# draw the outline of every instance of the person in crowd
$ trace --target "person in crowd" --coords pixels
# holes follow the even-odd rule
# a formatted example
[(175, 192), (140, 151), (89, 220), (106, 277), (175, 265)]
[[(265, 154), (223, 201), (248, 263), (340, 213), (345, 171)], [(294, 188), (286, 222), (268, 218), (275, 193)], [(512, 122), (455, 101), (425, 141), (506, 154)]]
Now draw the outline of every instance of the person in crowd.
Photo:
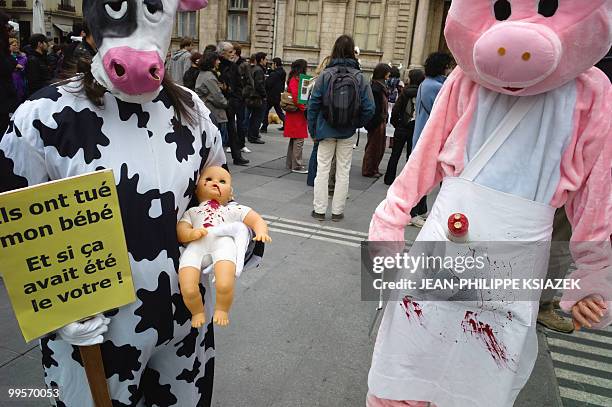
[(238, 68), (238, 71), (240, 82), (236, 88), (239, 96), (238, 103), (236, 106), (236, 124), (238, 140), (238, 146), (243, 153), (249, 153), (252, 151), (247, 147), (245, 142), (248, 131), (248, 122), (246, 119), (246, 107), (243, 95), (243, 84), (241, 70), (242, 65), (244, 64), (248, 65), (248, 61), (241, 56), (242, 50), (240, 43), (231, 43), (233, 47), (235, 54), (233, 61)]
[(63, 46), (55, 44), (51, 47), (51, 52), (48, 53), (47, 59), (49, 64), (49, 68), (51, 72), (51, 77), (54, 79), (58, 79), (63, 68), (64, 60)]
[[(341, 35), (335, 42), (332, 52), (331, 61), (327, 67), (317, 79), (311, 94), (308, 107), (308, 129), (313, 138), (319, 142), (317, 157), (317, 174), (315, 179), (312, 217), (319, 220), (325, 220), (328, 203), (328, 181), (332, 157), (336, 157), (336, 184), (332, 202), (332, 221), (341, 221), (344, 217), (344, 210), (349, 187), (349, 175), (353, 151), (353, 142), (352, 138), (357, 128), (363, 126), (373, 118), (375, 108), (371, 89), (360, 71), (358, 62), (356, 57), (354, 40), (349, 35)], [(332, 82), (336, 86), (346, 84), (347, 79), (358, 85), (346, 88), (355, 95), (349, 95), (348, 105), (335, 98), (328, 100), (331, 93), (328, 89)], [(328, 108), (338, 113), (338, 121), (328, 121), (330, 117)], [(352, 77), (337, 81), (340, 72), (349, 72)]]
[(183, 85), (183, 79), (184, 75), (191, 66), (191, 53), (193, 46), (193, 40), (189, 37), (183, 37), (180, 43), (180, 49), (172, 54), (168, 63), (167, 72), (176, 84)]
[(389, 92), (388, 102), (389, 106), (389, 110), (391, 111), (399, 96), (401, 91), (400, 83), (401, 83), (399, 67), (393, 66), (389, 69), (391, 69), (389, 78), (386, 81), (386, 85)]
[[(285, 80), (287, 76), (283, 66), (282, 60), (279, 57), (273, 58), (273, 66), (265, 82), (267, 98), (266, 116), (272, 107), (273, 108), (283, 123), (285, 122), (285, 115), (280, 106), (281, 93), (285, 90)], [(264, 119), (260, 132), (267, 133), (268, 121)]]
[(308, 138), (306, 115), (305, 117), (306, 106), (297, 102), (299, 98), (299, 76), (306, 73), (307, 65), (307, 61), (303, 59), (298, 59), (292, 63), (291, 68), (287, 82), (287, 89), (291, 94), (294, 103), (297, 107), (297, 111), (287, 111), (286, 114), (284, 130), (284, 137), (290, 138), (287, 152), (286, 167), (293, 172), (300, 173), (309, 173), (303, 164), (302, 153), (304, 143), (304, 139)]
[(246, 165), (250, 162), (242, 156), (242, 153), (247, 153), (251, 151), (243, 145), (241, 148), (241, 139), (244, 140), (243, 129), (240, 122), (244, 114), (244, 102), (242, 96), (242, 87), (239, 69), (236, 60), (236, 54), (232, 43), (228, 42), (220, 42), (217, 47), (218, 52), (221, 60), (219, 67), (221, 82), (226, 83), (225, 95), (228, 100), (228, 106), (226, 110), (229, 147), (225, 148), (232, 154), (232, 158), (235, 165)]
[(195, 52), (190, 56), (191, 62), (191, 67), (187, 71), (183, 77), (183, 86), (195, 91), (195, 84), (198, 76), (200, 72), (199, 63), (202, 56), (199, 52)]
[(97, 48), (91, 32), (87, 24), (83, 24), (81, 35), (82, 39), (80, 43), (75, 47), (72, 57), (77, 67), (77, 72), (84, 72), (84, 67), (80, 61), (81, 59), (85, 59), (89, 64), (97, 52)]
[(389, 92), (386, 85), (391, 69), (388, 64), (380, 63), (374, 68), (371, 84), (371, 88), (375, 103), (375, 111), (372, 120), (367, 124), (366, 129), (368, 130), (367, 139), (362, 165), (362, 175), (365, 177), (380, 177), (379, 166), (383, 158), (386, 144), (386, 127), (388, 119), (388, 98)]
[(0, 98), (0, 139), (8, 127), (11, 113), (17, 108), (17, 93), (13, 84), (12, 75), (16, 68), (17, 62), (11, 55), (9, 48), (9, 37), (8, 33), (10, 27), (8, 23), (10, 17), (5, 13), (0, 10), (0, 95), (3, 95)]
[(262, 144), (266, 143), (260, 137), (259, 130), (264, 120), (267, 120), (267, 114), (266, 110), (267, 104), (267, 96), (265, 86), (265, 69), (267, 62), (267, 54), (263, 52), (259, 52), (255, 54), (255, 64), (252, 68), (252, 84), (250, 83), (248, 88), (250, 89), (246, 103), (250, 105), (250, 115), (248, 135), (248, 141), (254, 144)]
[(18, 40), (15, 38), (9, 38), (9, 47), (10, 53), (16, 64), (15, 68), (12, 74), (12, 79), (16, 92), (18, 105), (22, 103), (26, 98), (27, 88), (26, 75), (25, 75), (27, 64), (27, 55), (19, 50)]
[(29, 43), (30, 47), (30, 52), (28, 55), (28, 63), (26, 72), (29, 94), (33, 94), (49, 84), (51, 80), (51, 72), (47, 57), (48, 45), (48, 41), (45, 35), (41, 34), (33, 34), (30, 39)]
[[(400, 71), (398, 67), (390, 65), (391, 69), (390, 76), (386, 81), (386, 85), (389, 92), (388, 103), (388, 116), (390, 117), (392, 109), (398, 98), (403, 88), (403, 84), (400, 78)], [(392, 148), (393, 144), (393, 134), (392, 136), (387, 137), (389, 148)]]
[[(548, 280), (554, 281), (565, 278), (572, 264), (572, 259), (568, 243), (571, 239), (572, 233), (572, 227), (567, 217), (566, 207), (556, 209), (554, 216), (551, 247), (546, 278)], [(557, 310), (559, 307), (559, 301), (555, 299), (555, 295), (558, 294), (557, 290), (548, 288), (543, 290), (540, 298), (537, 319), (539, 324), (557, 332), (570, 333), (574, 331), (574, 326), (572, 320), (563, 317)]]
[(248, 59), (239, 58), (244, 62), (239, 64), (239, 71), (241, 79), (242, 91), (242, 96), (244, 103), (244, 114), (242, 126), (244, 130), (245, 139), (248, 139), (252, 111), (249, 105), (252, 103), (251, 97), (254, 91), (252, 71), (255, 64), (255, 54), (251, 54)]
[[(314, 140), (314, 143), (309, 162), (308, 168), (307, 185), (314, 187), (314, 181), (316, 176), (317, 170), (317, 161), (318, 145), (318, 141)], [(318, 77), (328, 65), (330, 61), (330, 56), (328, 55), (321, 61), (315, 70), (313, 78), (311, 79), (310, 86), (313, 87)], [(335, 184), (335, 157), (332, 161), (332, 165), (330, 169), (329, 187), (332, 192)]]
[[(416, 113), (415, 126), (412, 143), (412, 149), (413, 151), (425, 126), (429, 118), (435, 100), (446, 78), (450, 73), (452, 69), (452, 59), (450, 55), (446, 53), (437, 52), (429, 55), (425, 63), (425, 79), (420, 85), (417, 93), (415, 109)], [(412, 218), (411, 223), (412, 225), (420, 228), (424, 225), (428, 211), (427, 204), (427, 196), (423, 196), (419, 202), (411, 211)]]
[(214, 122), (219, 129), (224, 147), (228, 145), (228, 140), (227, 125), (228, 119), (225, 111), (228, 107), (228, 102), (223, 93), (222, 89), (223, 85), (218, 79), (216, 71), (217, 71), (220, 63), (219, 55), (215, 52), (205, 52), (201, 59), (199, 67), (201, 71), (197, 77), (195, 85), (195, 92), (210, 110), (214, 118)]
[(203, 53), (212, 52), (217, 52), (217, 46), (213, 44), (209, 44), (205, 46)]
[(395, 128), (393, 140), (394, 140), (391, 156), (388, 163), (383, 182), (387, 185), (391, 185), (395, 179), (397, 172), (397, 166), (405, 144), (407, 147), (407, 161), (412, 149), (412, 140), (414, 129), (415, 102), (418, 88), (425, 78), (424, 72), (419, 69), (413, 69), (408, 72), (409, 85), (403, 89), (393, 107), (391, 117), (391, 123)]

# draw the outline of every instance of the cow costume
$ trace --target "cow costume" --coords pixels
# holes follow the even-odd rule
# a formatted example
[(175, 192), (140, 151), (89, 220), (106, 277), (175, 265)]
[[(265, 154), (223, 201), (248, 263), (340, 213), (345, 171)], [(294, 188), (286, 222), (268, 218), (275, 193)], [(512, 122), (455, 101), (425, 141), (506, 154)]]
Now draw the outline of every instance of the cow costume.
[[(177, 221), (186, 209), (193, 194), (201, 167), (226, 164), (218, 130), (209, 117), (210, 112), (193, 92), (180, 89), (193, 116), (192, 122), (179, 116), (166, 85), (161, 86), (164, 73), (163, 58), (169, 45), (176, 10), (194, 10), (206, 6), (206, 0), (84, 0), (83, 12), (99, 49), (90, 69), (96, 82), (106, 88), (101, 105), (94, 104), (83, 92), (83, 77), (41, 90), (17, 110), (0, 144), (1, 190), (8, 190), (85, 173), (99, 169), (113, 169), (118, 192), (137, 301), (105, 314), (111, 322), (99, 317), (98, 333), (104, 333), (101, 348), (113, 406), (209, 406), (212, 394), (214, 363), (214, 340), (211, 319), (213, 311), (208, 277), (202, 278), (201, 287), (209, 320), (202, 329), (191, 329), (189, 315), (179, 292), (177, 273), (180, 253), (175, 230)], [(45, 380), (48, 386), (60, 388), (59, 406), (84, 407), (93, 405), (78, 348), (63, 340), (70, 331), (63, 329), (41, 340)]]
[[(448, 216), (459, 212), (469, 219), (469, 240), (494, 250), (496, 246), (487, 242), (525, 242), (524, 247), (515, 258), (520, 267), (510, 271), (526, 278), (545, 278), (549, 246), (540, 242), (550, 242), (554, 209), (564, 206), (574, 230), (570, 245), (577, 269), (571, 276), (580, 280), (580, 290), (565, 291), (560, 305), (576, 317), (574, 305), (596, 300), (602, 315), (595, 327), (607, 326), (612, 320), (612, 272), (610, 240), (612, 233), (612, 140), (611, 133), (612, 90), (606, 75), (592, 66), (611, 48), (612, 0), (453, 0), (446, 23), (445, 35), (458, 65), (443, 86), (426, 127), (405, 168), (374, 213), (368, 237), (371, 241), (402, 242), (391, 246), (403, 246), (405, 225), (410, 222), (410, 211), (419, 199), (442, 181), (441, 190), (417, 241), (448, 241)], [(368, 380), (368, 407), (428, 406), (449, 407), (485, 406), (510, 407), (529, 377), (537, 356), (535, 329), (537, 301), (523, 301), (474, 302), (418, 301), (402, 292), (398, 301), (389, 301), (379, 330)], [(489, 272), (501, 267), (489, 253)], [(485, 298), (492, 291), (480, 290), (476, 294)]]

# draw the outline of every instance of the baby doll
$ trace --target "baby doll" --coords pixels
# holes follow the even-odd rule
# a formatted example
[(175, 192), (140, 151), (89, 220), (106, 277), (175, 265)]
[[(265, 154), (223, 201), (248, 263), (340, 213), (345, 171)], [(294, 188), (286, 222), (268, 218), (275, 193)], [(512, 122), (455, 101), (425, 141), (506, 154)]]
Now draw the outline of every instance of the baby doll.
[(199, 329), (205, 322), (206, 318), (199, 286), (202, 267), (212, 263), (216, 282), (216, 299), (213, 323), (225, 327), (229, 322), (228, 314), (233, 300), (237, 255), (236, 245), (231, 237), (209, 234), (208, 228), (231, 222), (241, 222), (255, 231), (255, 241), (271, 242), (266, 222), (256, 212), (245, 206), (239, 205), (226, 205), (232, 198), (231, 175), (221, 167), (208, 167), (201, 173), (196, 189), (196, 195), (200, 205), (186, 211), (177, 226), (178, 241), (184, 244), (189, 243), (181, 256), (179, 266), (179, 281), (182, 297), (192, 315), (191, 326)]

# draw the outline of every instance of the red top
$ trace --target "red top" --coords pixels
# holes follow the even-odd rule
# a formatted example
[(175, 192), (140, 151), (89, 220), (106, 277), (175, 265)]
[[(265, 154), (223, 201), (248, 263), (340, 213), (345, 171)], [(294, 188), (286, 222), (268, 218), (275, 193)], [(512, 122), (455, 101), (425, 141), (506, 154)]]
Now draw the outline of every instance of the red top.
[[(307, 120), (304, 113), (306, 109), (305, 105), (297, 104), (298, 110), (294, 112), (285, 112), (286, 116), (284, 126), (284, 136), (290, 138), (308, 138), (307, 124)], [(298, 98), (298, 93), (299, 81), (297, 77), (292, 77), (288, 85), (288, 90), (292, 95), (294, 101), (297, 102)]]

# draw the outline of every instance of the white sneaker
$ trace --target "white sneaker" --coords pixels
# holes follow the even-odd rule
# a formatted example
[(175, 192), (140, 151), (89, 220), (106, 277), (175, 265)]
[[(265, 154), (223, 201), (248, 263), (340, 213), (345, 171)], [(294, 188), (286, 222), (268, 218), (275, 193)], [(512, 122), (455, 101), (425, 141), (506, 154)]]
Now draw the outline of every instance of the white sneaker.
[(248, 148), (246, 146), (242, 148), (241, 151), (241, 152), (246, 153), (251, 153), (252, 151)]
[(420, 215), (418, 215), (411, 220), (411, 224), (416, 227), (418, 228), (422, 228), (423, 227), (425, 223), (425, 219)]
[(225, 151), (228, 153), (231, 153), (231, 148), (229, 147), (227, 147)]

